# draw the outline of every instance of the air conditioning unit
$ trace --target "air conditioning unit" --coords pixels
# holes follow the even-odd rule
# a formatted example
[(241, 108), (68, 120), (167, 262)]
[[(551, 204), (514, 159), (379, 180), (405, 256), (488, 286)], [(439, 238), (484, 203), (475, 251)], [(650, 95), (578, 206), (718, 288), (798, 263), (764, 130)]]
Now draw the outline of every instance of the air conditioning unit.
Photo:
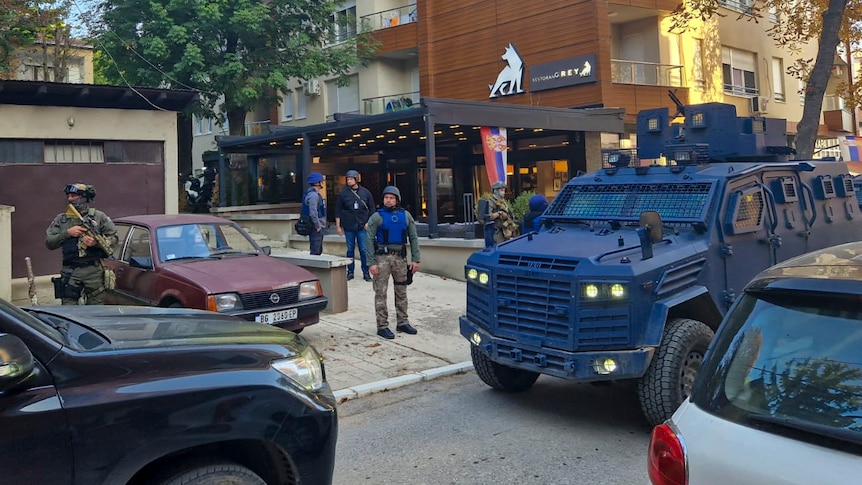
[(321, 91), (320, 84), (317, 79), (306, 80), (303, 84), (304, 94), (307, 96), (316, 96), (320, 95)]
[(756, 96), (750, 98), (750, 107), (751, 115), (754, 116), (767, 114), (768, 110), (769, 98)]

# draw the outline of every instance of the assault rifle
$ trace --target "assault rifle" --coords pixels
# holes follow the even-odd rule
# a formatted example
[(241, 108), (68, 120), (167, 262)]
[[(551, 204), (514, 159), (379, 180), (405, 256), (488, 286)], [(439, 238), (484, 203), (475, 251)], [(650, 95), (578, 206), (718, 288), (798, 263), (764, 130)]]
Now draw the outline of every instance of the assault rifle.
[[(80, 220), (82, 227), (86, 228), (85, 235), (89, 236), (96, 240), (97, 244), (105, 253), (106, 257), (111, 255), (113, 251), (109, 242), (104, 236), (95, 232), (91, 226), (92, 222), (84, 218), (72, 204), (68, 204), (65, 213), (68, 218)], [(82, 238), (79, 238), (78, 244), (79, 256), (82, 257), (86, 254), (87, 247)]]

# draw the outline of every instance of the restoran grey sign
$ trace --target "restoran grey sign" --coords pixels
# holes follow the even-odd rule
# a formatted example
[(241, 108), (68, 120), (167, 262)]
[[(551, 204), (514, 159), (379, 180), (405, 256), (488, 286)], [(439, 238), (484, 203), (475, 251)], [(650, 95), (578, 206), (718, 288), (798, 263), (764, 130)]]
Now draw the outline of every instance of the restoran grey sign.
[(539, 91), (568, 86), (583, 84), (597, 81), (596, 54), (589, 54), (564, 60), (530, 66), (530, 91)]

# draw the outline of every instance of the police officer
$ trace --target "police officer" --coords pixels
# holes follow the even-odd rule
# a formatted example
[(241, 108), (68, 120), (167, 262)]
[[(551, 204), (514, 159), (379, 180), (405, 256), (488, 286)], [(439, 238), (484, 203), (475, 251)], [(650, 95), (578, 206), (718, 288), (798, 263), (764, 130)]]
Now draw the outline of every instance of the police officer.
[(505, 182), (497, 181), (492, 186), (492, 198), (489, 219), (494, 222), (494, 242), (499, 243), (503, 242), (519, 235), (520, 232), (517, 224), (514, 220), (505, 198), (506, 188)]
[(326, 208), (325, 201), (320, 193), (323, 187), (324, 177), (321, 173), (313, 172), (306, 178), (309, 186), (303, 197), (301, 209), (302, 213), (310, 216), (313, 224), (313, 229), (309, 236), (310, 252), (311, 255), (322, 255), (324, 231), (326, 227)]
[(69, 206), (65, 212), (57, 215), (47, 229), (45, 243), (49, 250), (62, 249), (62, 265), (61, 276), (55, 288), (55, 292), (65, 306), (78, 304), (80, 296), (84, 296), (87, 305), (102, 304), (104, 300), (105, 284), (105, 275), (100, 259), (110, 256), (117, 242), (117, 233), (115, 225), (105, 213), (89, 206), (96, 196), (94, 186), (81, 183), (67, 184), (64, 189)]
[[(419, 271), (420, 251), (415, 222), (411, 214), (400, 207), (401, 197), (399, 189), (394, 186), (386, 186), (383, 191), (383, 207), (370, 216), (366, 226), (366, 257), (370, 264), (369, 271), (373, 278), (373, 286), (375, 294), (375, 306), (377, 325), (377, 336), (393, 340), (395, 336), (389, 327), (387, 301), (388, 285), (390, 274), (393, 278), (397, 321), (396, 331), (414, 335), (418, 332), (409, 322), (407, 312), (408, 303), (407, 296), (408, 272), (415, 273)], [(411, 263), (408, 264), (406, 246), (409, 240)]]

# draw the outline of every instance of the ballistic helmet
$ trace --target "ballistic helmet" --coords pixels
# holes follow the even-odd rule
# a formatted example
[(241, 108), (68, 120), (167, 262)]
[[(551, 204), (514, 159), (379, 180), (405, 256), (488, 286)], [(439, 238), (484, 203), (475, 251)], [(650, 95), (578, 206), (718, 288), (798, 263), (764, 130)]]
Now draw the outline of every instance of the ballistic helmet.
[(502, 181), (498, 181), (491, 185), (492, 192), (494, 190), (501, 189), (505, 189), (506, 187), (506, 183)]
[(315, 172), (313, 172), (308, 175), (307, 180), (308, 184), (310, 185), (314, 185), (320, 183), (324, 181), (324, 177), (321, 173)]
[(355, 170), (348, 170), (345, 175), (345, 177), (354, 178), (358, 183), (359, 177), (359, 173)]
[(94, 187), (91, 185), (80, 183), (73, 183), (71, 184), (67, 184), (64, 189), (64, 193), (68, 196), (70, 194), (77, 194), (84, 198), (88, 201), (93, 201), (95, 197), (96, 193)]
[(386, 187), (382, 190), (382, 195), (391, 194), (395, 196), (400, 203), (401, 197), (400, 190), (396, 187), (391, 185)]

